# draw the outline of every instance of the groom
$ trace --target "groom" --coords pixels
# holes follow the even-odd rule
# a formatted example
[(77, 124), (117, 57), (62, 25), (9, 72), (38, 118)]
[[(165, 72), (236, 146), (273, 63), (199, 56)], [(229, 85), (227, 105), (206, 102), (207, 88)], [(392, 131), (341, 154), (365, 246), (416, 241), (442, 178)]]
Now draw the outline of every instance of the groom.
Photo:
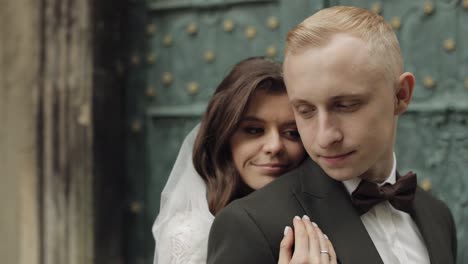
[(290, 226), (293, 216), (308, 215), (327, 234), (334, 246), (339, 264), (414, 263), (451, 264), (456, 262), (456, 234), (452, 216), (447, 206), (416, 186), (416, 176), (411, 173), (400, 176), (396, 170), (396, 162), (394, 151), (398, 117), (406, 110), (411, 100), (415, 79), (411, 73), (404, 72), (398, 41), (390, 26), (381, 17), (363, 9), (352, 7), (332, 7), (320, 11), (305, 20), (288, 34), (285, 53), (284, 76), (289, 96), (303, 143), (311, 159), (306, 160), (300, 167), (251, 195), (233, 202), (216, 216), (210, 234), (208, 254), (208, 263), (277, 263), (283, 227)]

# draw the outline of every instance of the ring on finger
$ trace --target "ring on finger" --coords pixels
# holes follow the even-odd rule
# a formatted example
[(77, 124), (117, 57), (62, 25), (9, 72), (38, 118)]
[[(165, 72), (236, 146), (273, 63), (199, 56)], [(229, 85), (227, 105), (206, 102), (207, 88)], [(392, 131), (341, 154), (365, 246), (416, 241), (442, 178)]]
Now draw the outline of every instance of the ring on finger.
[(328, 258), (330, 261), (331, 257), (330, 253), (326, 250), (322, 250), (321, 249), (320, 254), (327, 254), (328, 256)]

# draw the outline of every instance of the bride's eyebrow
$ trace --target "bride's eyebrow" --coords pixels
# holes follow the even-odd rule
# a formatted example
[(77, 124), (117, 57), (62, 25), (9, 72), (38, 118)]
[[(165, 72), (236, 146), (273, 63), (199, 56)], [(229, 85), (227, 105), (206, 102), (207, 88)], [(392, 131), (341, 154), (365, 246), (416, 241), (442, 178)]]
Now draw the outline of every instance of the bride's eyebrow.
[(296, 126), (296, 123), (294, 119), (292, 120), (286, 121), (286, 122), (281, 125), (283, 126)]
[(265, 121), (257, 117), (253, 116), (246, 116), (244, 117), (240, 120), (244, 122), (247, 121), (259, 122), (263, 122)]

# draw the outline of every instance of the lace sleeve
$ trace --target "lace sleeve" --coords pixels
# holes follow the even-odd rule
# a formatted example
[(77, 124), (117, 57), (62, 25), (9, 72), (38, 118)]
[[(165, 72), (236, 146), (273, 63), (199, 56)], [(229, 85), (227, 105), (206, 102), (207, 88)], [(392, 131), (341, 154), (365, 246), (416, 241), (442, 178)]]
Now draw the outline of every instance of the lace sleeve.
[(177, 213), (171, 220), (163, 231), (160, 238), (156, 241), (157, 249), (159, 253), (157, 264), (205, 264), (207, 257), (207, 249), (208, 235), (211, 224), (211, 219), (207, 219), (188, 213)]

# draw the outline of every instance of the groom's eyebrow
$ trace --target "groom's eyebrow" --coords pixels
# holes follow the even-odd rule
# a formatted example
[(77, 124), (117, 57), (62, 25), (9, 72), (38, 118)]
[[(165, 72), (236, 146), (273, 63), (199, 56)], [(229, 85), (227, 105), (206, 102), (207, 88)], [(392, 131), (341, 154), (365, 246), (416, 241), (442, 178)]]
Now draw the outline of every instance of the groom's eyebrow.
[(302, 99), (294, 99), (290, 101), (290, 104), (294, 106), (304, 104), (311, 104), (307, 101)]

